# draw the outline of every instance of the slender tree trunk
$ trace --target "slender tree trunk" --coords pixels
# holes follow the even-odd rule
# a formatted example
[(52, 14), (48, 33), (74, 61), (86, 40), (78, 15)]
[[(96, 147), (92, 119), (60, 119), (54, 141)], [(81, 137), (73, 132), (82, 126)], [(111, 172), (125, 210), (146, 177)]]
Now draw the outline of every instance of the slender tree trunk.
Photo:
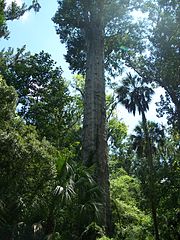
[(177, 92), (173, 90), (174, 89), (169, 86), (165, 84), (161, 81), (157, 81), (158, 84), (162, 87), (163, 87), (170, 97), (175, 107), (175, 112), (174, 114), (176, 115), (175, 118), (174, 126), (177, 130), (179, 133), (180, 135), (180, 98), (178, 96)]
[(178, 97), (177, 91), (176, 93), (173, 89), (169, 89), (168, 87), (164, 89), (167, 91), (170, 96), (172, 101), (175, 106), (175, 121), (174, 126), (179, 133), (180, 133), (180, 99)]
[(178, 101), (175, 107), (176, 107), (176, 120), (177, 122), (175, 128), (177, 125), (177, 130), (179, 133), (180, 135), (180, 101)]
[(104, 66), (104, 29), (100, 17), (93, 16), (95, 18), (92, 17), (86, 32), (87, 46), (87, 67), (85, 85), (84, 111), (83, 132), (83, 160), (85, 165), (90, 166), (94, 164), (96, 167), (95, 174), (95, 178), (102, 192), (102, 196), (103, 210), (101, 218), (102, 224), (106, 229), (109, 234), (111, 223), (110, 198), (109, 187), (109, 179), (107, 157), (106, 128), (106, 121), (105, 98), (105, 89)]
[(146, 155), (148, 166), (148, 171), (149, 189), (149, 198), (151, 210), (153, 222), (154, 227), (154, 231), (155, 239), (158, 240), (159, 240), (159, 233), (157, 215), (156, 197), (155, 194), (155, 172), (153, 162), (153, 157), (151, 144), (150, 140), (147, 126), (147, 122), (144, 111), (142, 111), (142, 121), (144, 130), (145, 138), (145, 147)]

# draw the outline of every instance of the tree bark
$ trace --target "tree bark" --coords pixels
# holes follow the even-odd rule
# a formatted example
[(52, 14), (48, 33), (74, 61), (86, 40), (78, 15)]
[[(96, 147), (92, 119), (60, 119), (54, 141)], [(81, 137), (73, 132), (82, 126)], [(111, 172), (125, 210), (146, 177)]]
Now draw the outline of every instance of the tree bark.
[(106, 229), (109, 234), (111, 227), (110, 195), (109, 190), (109, 178), (107, 156), (106, 128), (106, 121), (105, 98), (105, 89), (104, 66), (104, 29), (102, 23), (102, 19), (98, 16), (91, 16), (91, 20), (86, 31), (87, 53), (87, 67), (85, 84), (84, 107), (83, 134), (83, 160), (85, 165), (88, 166), (95, 165), (95, 178), (102, 192), (102, 197), (103, 209), (101, 219), (102, 224)]

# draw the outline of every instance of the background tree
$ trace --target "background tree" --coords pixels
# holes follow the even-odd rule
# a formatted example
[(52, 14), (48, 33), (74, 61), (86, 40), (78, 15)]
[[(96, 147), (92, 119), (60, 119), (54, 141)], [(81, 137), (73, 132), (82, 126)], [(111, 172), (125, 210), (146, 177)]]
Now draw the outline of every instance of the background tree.
[(169, 104), (170, 111), (166, 111), (167, 113), (169, 112), (169, 122), (173, 124), (179, 131), (180, 127), (180, 108), (179, 110), (180, 102), (180, 90), (178, 82), (180, 81), (180, 74), (179, 67), (180, 63), (179, 56), (180, 53), (179, 48), (180, 47), (179, 43), (180, 31), (179, 32), (180, 24), (180, 7), (178, 1), (171, 1), (173, 2), (165, 1), (163, 2), (159, 1), (158, 3), (157, 18), (156, 24), (153, 30), (153, 34), (150, 38), (153, 47), (152, 51), (155, 61), (152, 68), (156, 73), (156, 78), (154, 81), (156, 82), (165, 89), (167, 96), (167, 100), (169, 96), (174, 105), (174, 110)]
[[(169, 1), (161, 2), (159, 1), (158, 9), (158, 14), (157, 18), (156, 25), (153, 30), (153, 35), (150, 39), (152, 44), (154, 48), (152, 52), (156, 60), (153, 65), (157, 74), (159, 71), (159, 74), (156, 79), (156, 82), (165, 89), (166, 93), (165, 101), (167, 104), (164, 106), (160, 103), (161, 109), (161, 116), (164, 112), (168, 114), (168, 122), (171, 124), (179, 131), (180, 127), (180, 108), (179, 110), (180, 102), (180, 89), (179, 85), (180, 77), (180, 69), (179, 71), (180, 62), (179, 58), (180, 52), (180, 46), (179, 42), (180, 32), (180, 7), (178, 1), (167, 2)], [(172, 104), (169, 104), (169, 109), (167, 107), (169, 97), (174, 106), (172, 108)], [(163, 97), (161, 97), (161, 101), (163, 101)]]
[[(137, 34), (141, 33), (141, 41), (136, 42), (136, 51), (134, 51), (130, 48), (125, 51), (123, 58), (125, 62), (125, 65), (131, 68), (148, 83), (148, 82), (155, 83), (166, 91), (166, 97), (161, 96), (161, 101), (159, 104), (160, 107), (159, 112), (161, 117), (164, 113), (168, 113), (168, 122), (174, 125), (179, 132), (180, 127), (179, 122), (179, 108), (180, 104), (179, 99), (179, 81), (180, 77), (179, 66), (180, 65), (179, 58), (179, 38), (180, 34), (179, 30), (180, 18), (179, 2), (175, 0), (171, 1), (161, 1), (157, 0), (151, 1), (146, 0), (141, 8), (142, 13), (146, 13), (148, 17), (145, 17), (141, 20), (145, 23), (139, 25), (139, 30)], [(119, 51), (117, 51), (114, 58), (119, 60)], [(129, 47), (128, 41), (124, 45)]]
[(109, 160), (110, 176), (117, 173), (118, 172), (120, 168), (123, 168), (129, 175), (131, 172), (132, 157), (129, 149), (129, 143), (128, 139), (127, 126), (116, 117), (118, 116), (113, 116), (108, 122), (108, 136), (109, 156)]
[(154, 92), (143, 80), (142, 78), (136, 77), (138, 76), (133, 77), (129, 74), (127, 78), (123, 80), (122, 84), (124, 84), (122, 86), (117, 89), (119, 101), (126, 107), (128, 111), (133, 113), (135, 115), (137, 109), (142, 116), (142, 126), (144, 131), (145, 137), (145, 157), (147, 161), (148, 165), (148, 182), (149, 192), (148, 190), (151, 207), (152, 215), (154, 226), (155, 236), (156, 240), (159, 240), (158, 224), (157, 217), (157, 210), (156, 201), (154, 180), (154, 176), (155, 172), (153, 162), (152, 148), (149, 136), (148, 128), (145, 113), (149, 108), (149, 103), (151, 100), (151, 96)]
[[(177, 204), (175, 197), (177, 193), (178, 180), (176, 176), (178, 163), (176, 161), (178, 154), (178, 147), (173, 140), (174, 138), (171, 134), (166, 131), (164, 127), (156, 123), (152, 122), (148, 122), (148, 126), (149, 136), (151, 142), (153, 158), (153, 163), (155, 171), (154, 178), (156, 201), (157, 211), (158, 215), (159, 229), (160, 238), (165, 239), (167, 238), (172, 239), (178, 239), (178, 229), (176, 220), (178, 212), (176, 208)], [(133, 171), (137, 178), (141, 180), (142, 191), (144, 195), (144, 199), (141, 204), (144, 210), (147, 211), (148, 207), (147, 202), (149, 201), (148, 196), (148, 190), (149, 192), (148, 184), (149, 178), (148, 180), (147, 166), (147, 162), (145, 157), (146, 153), (145, 144), (145, 134), (141, 124), (135, 127), (134, 134), (131, 135), (132, 147), (135, 150), (136, 156), (133, 161)], [(167, 232), (164, 227), (166, 226), (167, 221), (172, 221), (172, 229)], [(170, 207), (172, 212), (174, 212), (174, 218), (167, 213), (165, 213)], [(172, 202), (170, 205), (166, 201), (168, 197), (170, 202), (174, 200), (175, 206)], [(174, 149), (171, 153), (171, 148), (175, 144)], [(168, 194), (166, 191), (166, 187), (170, 190)], [(162, 204), (166, 202), (166, 207)], [(173, 195), (170, 189), (173, 189)], [(173, 174), (173, 178), (171, 178), (171, 174)], [(171, 216), (173, 220), (170, 220)], [(168, 156), (171, 155), (170, 159)], [(163, 210), (165, 212), (162, 214)]]
[[(15, 113), (16, 101), (16, 94), (14, 88), (7, 86), (5, 81), (1, 77), (0, 84), (1, 113), (0, 116), (0, 165), (1, 166), (0, 183), (1, 203), (3, 203), (3, 208), (0, 214), (1, 235), (5, 239), (12, 239), (13, 235), (17, 229), (19, 222), (33, 223), (38, 219), (32, 219), (33, 215), (29, 216), (31, 206), (40, 200), (43, 194), (47, 197), (50, 190), (53, 185), (53, 176), (55, 176), (55, 159), (59, 158), (59, 154), (56, 149), (51, 146), (46, 140), (40, 141), (34, 127), (25, 125), (20, 118), (16, 117)], [(26, 215), (27, 213), (29, 222), (27, 222)], [(49, 186), (51, 182), (52, 186)]]
[(111, 180), (111, 190), (113, 205), (114, 206), (113, 210), (115, 225), (115, 232), (116, 236), (115, 239), (123, 239), (127, 240), (134, 239), (149, 239), (152, 237), (151, 230), (151, 219), (150, 215), (145, 212), (141, 208), (139, 199), (143, 198), (142, 194), (141, 189), (140, 183), (137, 178), (130, 176), (120, 167), (116, 173), (117, 174), (113, 174)]
[(30, 124), (35, 126), (41, 138), (46, 137), (46, 139), (59, 148), (66, 146), (66, 147), (70, 144), (68, 137), (70, 138), (72, 129), (77, 120), (75, 122), (75, 106), (73, 106), (73, 97), (71, 97), (68, 88), (68, 84), (62, 76), (62, 69), (56, 66), (50, 55), (42, 51), (38, 54), (30, 54), (29, 52), (25, 52), (25, 47), (18, 49), (16, 54), (11, 48), (8, 52), (2, 51), (1, 53), (0, 68), (1, 72), (8, 84), (14, 86), (18, 94), (18, 113), (26, 122), (26, 124)]

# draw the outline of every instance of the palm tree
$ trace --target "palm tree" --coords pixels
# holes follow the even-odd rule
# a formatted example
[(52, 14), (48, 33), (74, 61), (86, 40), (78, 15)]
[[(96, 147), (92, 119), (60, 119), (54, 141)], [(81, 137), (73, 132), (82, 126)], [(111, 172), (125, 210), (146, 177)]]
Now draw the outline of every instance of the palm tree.
[[(140, 177), (141, 181), (143, 184), (147, 184), (148, 179), (149, 179), (147, 175), (150, 173), (153, 174), (155, 184), (161, 181), (163, 164), (162, 163), (162, 155), (164, 151), (165, 143), (165, 137), (164, 126), (154, 122), (148, 121), (148, 129), (149, 139), (151, 146), (151, 151), (153, 158), (153, 173), (150, 172), (149, 166), (147, 161), (146, 160), (146, 146), (145, 142), (146, 142), (144, 131), (142, 126), (142, 122), (138, 124), (135, 128), (133, 132), (134, 133), (130, 135), (131, 144), (132, 148), (136, 153), (137, 158), (136, 159), (133, 166), (134, 170), (139, 177)], [(148, 190), (146, 188), (146, 194)], [(156, 201), (157, 199), (157, 193), (156, 195)]]
[(136, 110), (138, 110), (139, 114), (145, 115), (144, 114), (148, 109), (149, 111), (149, 104), (152, 98), (153, 93), (154, 93), (153, 89), (148, 86), (142, 79), (136, 76), (131, 76), (133, 75), (129, 74), (128, 73), (127, 78), (123, 79), (122, 84), (117, 90), (118, 95), (118, 99), (125, 107), (128, 111), (128, 112), (132, 112), (134, 116), (136, 114)]
[[(164, 126), (154, 122), (150, 121), (147, 122), (148, 126), (148, 132), (151, 145), (151, 149), (153, 156), (156, 155), (159, 150), (161, 151), (164, 146), (165, 142), (165, 137)], [(145, 135), (143, 130), (142, 123), (140, 123), (140, 124), (136, 126), (134, 130), (134, 134), (131, 134), (130, 139), (131, 137), (132, 145), (133, 149), (135, 150), (137, 154), (140, 158), (144, 156), (145, 148)]]
[(142, 125), (144, 133), (145, 142), (144, 147), (145, 145), (145, 158), (146, 158), (149, 170), (148, 176), (149, 188), (149, 200), (151, 205), (151, 209), (154, 226), (155, 236), (155, 240), (159, 240), (158, 222), (157, 219), (157, 209), (155, 201), (156, 196), (154, 190), (155, 190), (154, 181), (154, 172), (155, 172), (153, 164), (153, 157), (151, 144), (149, 136), (147, 121), (145, 113), (149, 110), (149, 104), (152, 98), (153, 93), (154, 93), (153, 89), (148, 86), (143, 80), (143, 79), (137, 76), (133, 76), (129, 74), (128, 73), (127, 78), (123, 79), (122, 84), (117, 90), (118, 96), (118, 100), (124, 105), (126, 109), (134, 115), (136, 114), (136, 109), (142, 116)]

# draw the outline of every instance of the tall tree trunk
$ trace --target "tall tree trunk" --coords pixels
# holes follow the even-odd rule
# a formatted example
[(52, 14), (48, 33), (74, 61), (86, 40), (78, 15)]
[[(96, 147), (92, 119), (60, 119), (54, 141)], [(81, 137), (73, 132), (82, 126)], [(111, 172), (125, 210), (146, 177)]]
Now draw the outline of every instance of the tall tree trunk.
[(109, 179), (107, 157), (106, 128), (106, 121), (105, 98), (105, 89), (104, 66), (104, 29), (102, 25), (102, 21), (99, 16), (93, 16), (86, 31), (87, 47), (87, 67), (85, 85), (84, 111), (83, 132), (83, 160), (85, 165), (90, 166), (94, 164), (96, 167), (95, 174), (95, 178), (102, 192), (102, 196), (103, 210), (101, 218), (103, 224), (109, 234), (111, 223), (110, 198), (109, 187)]
[(174, 118), (174, 124), (173, 122), (174, 127), (179, 133), (180, 135), (180, 99), (177, 92), (178, 92), (178, 89), (175, 90), (170, 86), (166, 84), (161, 81), (155, 81), (162, 87), (163, 87), (168, 94), (170, 96), (171, 100), (175, 107)]
[(144, 130), (145, 140), (145, 152), (148, 165), (148, 171), (149, 189), (149, 197), (150, 205), (152, 216), (154, 228), (154, 232), (155, 238), (157, 240), (159, 240), (159, 233), (157, 215), (157, 211), (155, 191), (156, 186), (155, 185), (155, 172), (153, 162), (153, 157), (151, 143), (149, 136), (146, 117), (144, 111), (142, 111), (142, 121)]
[(170, 96), (171, 98), (171, 99), (175, 106), (175, 114), (174, 112), (175, 116), (175, 121), (174, 125), (175, 129), (179, 132), (180, 135), (180, 97), (179, 99), (177, 95), (173, 90)]

